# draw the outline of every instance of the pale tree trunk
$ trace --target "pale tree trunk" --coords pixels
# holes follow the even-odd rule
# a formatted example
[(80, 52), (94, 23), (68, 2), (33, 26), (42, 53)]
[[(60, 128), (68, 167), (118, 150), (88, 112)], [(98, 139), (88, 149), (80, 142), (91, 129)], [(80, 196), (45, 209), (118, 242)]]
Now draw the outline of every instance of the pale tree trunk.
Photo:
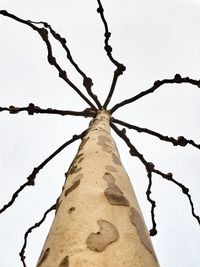
[(91, 122), (86, 135), (83, 139), (75, 158), (70, 167), (66, 175), (66, 181), (61, 195), (58, 202), (55, 218), (52, 225), (44, 246), (36, 267), (146, 267), (159, 266), (138, 203), (128, 176), (121, 162), (119, 154), (114, 141), (110, 134), (109, 116), (108, 112), (103, 110)]

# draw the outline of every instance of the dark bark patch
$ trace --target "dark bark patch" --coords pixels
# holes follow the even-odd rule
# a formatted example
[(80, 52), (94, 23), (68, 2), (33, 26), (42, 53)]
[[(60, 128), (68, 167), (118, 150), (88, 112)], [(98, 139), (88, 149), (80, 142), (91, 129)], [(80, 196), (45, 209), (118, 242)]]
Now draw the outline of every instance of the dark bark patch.
[(81, 167), (77, 169), (73, 172), (76, 173), (77, 173), (81, 171), (82, 169), (82, 167)]
[(79, 163), (81, 163), (83, 161), (84, 157), (83, 157), (79, 159), (78, 162)]
[(114, 167), (110, 165), (108, 165), (104, 168), (106, 168), (106, 170), (114, 172), (117, 172), (117, 169)]
[(77, 175), (73, 178), (73, 184), (77, 181), (83, 178), (83, 174), (82, 173)]
[(113, 162), (118, 165), (121, 165), (121, 161), (120, 161), (119, 157), (117, 157), (113, 152), (112, 154)]
[(117, 228), (111, 223), (105, 220), (98, 220), (97, 222), (100, 227), (100, 230), (96, 233), (91, 233), (88, 237), (86, 241), (87, 247), (92, 250), (95, 251), (101, 252), (102, 251), (109, 245), (114, 242), (119, 238), (119, 234)]
[(78, 180), (75, 182), (74, 182), (72, 186), (67, 189), (66, 189), (65, 193), (65, 197), (71, 192), (78, 187), (80, 183), (80, 179)]
[(108, 137), (103, 135), (99, 135), (98, 138), (98, 143), (97, 144), (103, 147), (107, 146), (107, 143), (112, 143), (111, 139)]
[(106, 180), (109, 187), (103, 191), (106, 197), (110, 204), (115, 205), (129, 206), (129, 202), (124, 195), (120, 189), (116, 184), (115, 186), (115, 179), (113, 175), (111, 173), (107, 172), (106, 172), (103, 177), (104, 180)]
[(131, 211), (130, 220), (132, 224), (136, 227), (140, 240), (147, 250), (156, 258), (156, 256), (152, 245), (150, 239), (149, 235), (145, 227), (144, 222), (139, 213), (135, 208), (131, 207)]
[(69, 256), (68, 255), (64, 257), (58, 267), (69, 267)]
[(72, 165), (69, 171), (69, 174), (73, 174), (77, 169), (78, 168), (77, 165)]
[(75, 211), (75, 207), (71, 207), (68, 211), (69, 215), (70, 214), (74, 211)]
[(115, 205), (125, 206), (129, 206), (129, 202), (123, 194), (119, 188), (119, 187), (114, 184), (109, 184), (109, 187), (106, 189), (105, 189), (104, 193), (106, 197), (110, 204)]
[(61, 203), (62, 203), (62, 199), (60, 202), (59, 197), (56, 202), (56, 212), (54, 213), (57, 213)]
[(47, 258), (50, 252), (50, 248), (47, 248), (43, 254), (41, 255), (41, 259), (39, 261), (37, 265), (37, 267), (41, 266), (41, 265)]
[(106, 171), (103, 177), (103, 179), (107, 181), (108, 185), (114, 183), (115, 183), (115, 179), (113, 175), (111, 173), (107, 172)]

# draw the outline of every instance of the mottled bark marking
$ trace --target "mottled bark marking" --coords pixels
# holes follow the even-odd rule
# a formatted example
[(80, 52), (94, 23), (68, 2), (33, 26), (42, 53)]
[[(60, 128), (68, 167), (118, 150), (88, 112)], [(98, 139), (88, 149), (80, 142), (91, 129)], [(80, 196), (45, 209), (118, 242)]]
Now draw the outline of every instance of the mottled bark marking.
[(84, 137), (78, 149), (78, 151), (82, 150), (82, 149), (85, 145), (89, 138), (90, 137), (86, 137), (85, 139)]
[(69, 267), (69, 256), (65, 256), (61, 262), (58, 267)]
[(113, 175), (111, 173), (107, 172), (106, 171), (103, 177), (103, 179), (107, 181), (108, 185), (114, 183), (115, 183), (115, 179)]
[(88, 237), (86, 241), (87, 247), (92, 250), (95, 251), (101, 252), (102, 251), (109, 245), (114, 242), (119, 238), (119, 234), (117, 228), (111, 223), (105, 220), (98, 220), (97, 223), (98, 223), (100, 227), (100, 231), (96, 233), (91, 233)]
[(50, 248), (47, 248), (43, 254), (41, 255), (41, 259), (39, 261), (37, 265), (37, 267), (41, 266), (41, 265), (47, 258), (49, 254), (50, 250)]
[(101, 146), (107, 148), (105, 147), (113, 148), (112, 140), (108, 137), (103, 135), (99, 135), (98, 138), (98, 143), (97, 144)]
[(114, 167), (110, 165), (108, 165), (104, 168), (106, 168), (106, 170), (114, 172), (117, 172), (117, 169)]
[(146, 231), (143, 219), (142, 219), (140, 214), (139, 213), (135, 208), (131, 207), (131, 211), (130, 220), (132, 224), (136, 227), (140, 240), (146, 248), (147, 249), (151, 252), (153, 256), (157, 259), (152, 245), (147, 231)]
[(69, 215), (70, 214), (74, 211), (75, 211), (75, 207), (71, 207), (68, 211)]
[(65, 190), (65, 197), (71, 192), (78, 187), (80, 183), (80, 179), (78, 180), (75, 182), (74, 182), (72, 186)]
[(79, 163), (83, 161), (84, 157), (83, 157), (79, 159), (78, 162)]
[(82, 167), (81, 167), (77, 169), (73, 172), (76, 173), (77, 173), (81, 171), (82, 169)]
[(108, 137), (103, 135), (99, 135), (98, 138), (98, 142), (97, 144), (103, 147), (102, 148), (102, 149), (107, 152), (111, 154), (112, 156), (113, 162), (118, 165), (121, 165), (121, 162), (118, 156), (117, 157), (113, 151), (115, 147), (115, 144), (113, 144), (112, 139), (111, 139)]
[(129, 206), (129, 202), (125, 196), (124, 196), (122, 191), (121, 191), (117, 185), (115, 185), (115, 178), (109, 173), (105, 173), (103, 177), (103, 179), (105, 179), (106, 180), (109, 187), (104, 190), (104, 193), (107, 199), (110, 204), (115, 205)]
[(66, 174), (65, 173), (66, 179), (68, 175), (79, 172), (81, 169), (82, 168), (78, 168), (78, 164), (85, 158), (81, 156), (83, 156), (83, 153), (80, 154), (77, 154), (75, 158), (69, 168), (68, 172)]
[(58, 197), (56, 204), (56, 212), (54, 213), (57, 213), (61, 203), (62, 203), (62, 199), (61, 202), (59, 198)]
[(73, 182), (71, 183), (74, 183), (79, 180), (83, 178), (83, 174), (79, 174), (73, 178)]
[(121, 165), (121, 159), (120, 161), (119, 157), (117, 157), (113, 152), (112, 154), (113, 162), (117, 164), (117, 165)]

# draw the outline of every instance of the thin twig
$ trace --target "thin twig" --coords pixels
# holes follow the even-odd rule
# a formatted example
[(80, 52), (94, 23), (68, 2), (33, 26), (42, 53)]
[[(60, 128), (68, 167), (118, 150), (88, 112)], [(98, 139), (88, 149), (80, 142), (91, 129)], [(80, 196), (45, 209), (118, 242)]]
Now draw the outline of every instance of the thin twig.
[(151, 193), (152, 181), (152, 172), (150, 168), (148, 171), (147, 169), (147, 177), (148, 175), (149, 182), (146, 193), (147, 197), (147, 200), (150, 202), (151, 206), (151, 213), (152, 227), (149, 232), (151, 237), (152, 236), (153, 236), (157, 234), (156, 226), (155, 215), (154, 210), (156, 206), (156, 202), (150, 197)]
[(112, 53), (112, 48), (110, 44), (109, 45), (109, 40), (111, 36), (111, 32), (109, 32), (108, 25), (104, 15), (104, 10), (102, 4), (100, 0), (97, 0), (98, 4), (99, 8), (98, 6), (97, 12), (100, 14), (102, 22), (103, 22), (105, 30), (104, 37), (105, 35), (105, 39), (104, 41), (105, 45), (104, 48), (110, 60), (117, 68), (114, 72), (113, 79), (109, 93), (106, 99), (104, 105), (103, 103), (103, 108), (106, 109), (111, 99), (115, 89), (117, 81), (119, 76), (122, 75), (126, 68), (123, 64), (119, 63), (116, 59), (113, 58)]
[(153, 131), (149, 129), (136, 126), (125, 122), (114, 118), (112, 118), (112, 120), (113, 122), (124, 126), (130, 129), (136, 130), (136, 131), (140, 133), (143, 132), (151, 135), (154, 136), (158, 137), (159, 139), (163, 141), (170, 142), (175, 146), (181, 146), (183, 147), (189, 144), (199, 149), (200, 149), (200, 144), (196, 144), (193, 140), (189, 140), (184, 137), (185, 136), (180, 136), (176, 139), (173, 137), (171, 137), (165, 136), (155, 131)]
[(191, 212), (194, 218), (198, 221), (198, 222), (200, 226), (200, 217), (197, 215), (196, 214), (194, 210), (194, 206), (193, 202), (189, 193), (189, 189), (174, 179), (172, 173), (168, 173), (166, 174), (154, 168), (154, 164), (150, 162), (147, 162), (147, 161), (144, 157), (136, 148), (131, 142), (129, 138), (127, 136), (124, 129), (122, 130), (118, 129), (116, 125), (114, 125), (111, 121), (111, 126), (113, 130), (117, 133), (118, 136), (122, 138), (126, 144), (130, 149), (129, 154), (130, 152), (131, 156), (135, 156), (142, 162), (146, 169), (147, 170), (151, 169), (151, 172), (153, 172), (161, 176), (161, 177), (170, 181), (177, 185), (182, 191), (188, 197), (191, 208)]
[(195, 85), (198, 87), (200, 87), (200, 80), (197, 80), (191, 79), (188, 77), (183, 78), (179, 75), (181, 74), (176, 74), (173, 79), (167, 79), (159, 80), (155, 81), (153, 86), (150, 88), (132, 97), (114, 105), (110, 110), (110, 114), (112, 114), (118, 109), (121, 107), (131, 103), (151, 93), (152, 93), (160, 87), (165, 84), (182, 83), (188, 83), (194, 85)]
[(18, 195), (25, 187), (30, 186), (34, 186), (36, 177), (40, 170), (51, 160), (58, 154), (66, 147), (75, 141), (84, 137), (86, 133), (86, 131), (83, 131), (81, 134), (77, 135), (73, 135), (73, 137), (62, 145), (48, 157), (44, 160), (41, 164), (34, 168), (32, 172), (27, 178), (28, 181), (19, 187), (19, 189), (12, 195), (11, 200), (0, 209), (0, 214), (2, 213), (8, 208), (12, 205), (18, 196)]
[(48, 23), (40, 21), (41, 22), (30, 21), (30, 20), (28, 21), (34, 24), (42, 24), (44, 27), (49, 29), (52, 35), (62, 46), (66, 52), (68, 58), (70, 62), (81, 76), (83, 77), (83, 86), (86, 88), (87, 92), (95, 102), (100, 110), (102, 107), (101, 103), (99, 102), (98, 97), (94, 94), (93, 93), (91, 88), (93, 84), (93, 83), (92, 79), (85, 74), (74, 60), (71, 54), (71, 52), (67, 45), (65, 44), (67, 43), (66, 39), (60, 36)]
[(0, 10), (0, 14), (4, 16), (9, 17), (23, 24), (27, 25), (33, 29), (33, 30), (37, 31), (45, 43), (47, 48), (48, 53), (47, 58), (50, 65), (53, 65), (58, 71), (60, 79), (61, 78), (71, 87), (76, 91), (76, 92), (89, 106), (95, 110), (96, 110), (96, 108), (92, 103), (78, 88), (72, 81), (68, 79), (66, 72), (61, 68), (57, 62), (55, 57), (53, 56), (51, 44), (48, 38), (48, 31), (44, 28), (40, 28), (31, 23), (30, 20), (24, 20), (18, 17), (13, 14), (9, 13), (5, 10)]
[(25, 252), (27, 245), (28, 236), (32, 231), (33, 230), (38, 227), (40, 227), (40, 226), (45, 220), (47, 216), (51, 211), (56, 209), (56, 204), (55, 204), (52, 206), (47, 210), (45, 212), (43, 215), (42, 219), (36, 223), (34, 224), (36, 225), (32, 226), (25, 232), (24, 237), (24, 242), (21, 250), (19, 254), (24, 267), (28, 267), (27, 266), (25, 262), (25, 257), (26, 259)]
[(17, 107), (12, 105), (8, 107), (0, 107), (0, 112), (5, 111), (7, 111), (11, 114), (18, 114), (19, 112), (28, 111), (26, 112), (30, 115), (39, 114), (55, 114), (64, 116), (66, 115), (79, 116), (88, 117), (92, 117), (96, 116), (96, 111), (95, 111), (90, 108), (86, 108), (85, 110), (81, 111), (62, 110), (54, 109), (50, 108), (44, 109), (37, 106), (32, 103), (31, 103), (26, 107)]

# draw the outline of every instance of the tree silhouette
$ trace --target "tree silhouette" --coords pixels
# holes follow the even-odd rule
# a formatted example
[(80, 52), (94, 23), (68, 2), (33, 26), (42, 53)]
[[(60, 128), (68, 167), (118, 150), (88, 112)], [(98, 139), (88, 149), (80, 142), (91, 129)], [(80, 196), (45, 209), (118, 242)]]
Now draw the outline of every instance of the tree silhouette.
[[(180, 84), (185, 83), (200, 87), (200, 81), (187, 77), (183, 77), (179, 74), (175, 74), (172, 78), (168, 79), (156, 80), (151, 87), (143, 91), (117, 103), (110, 107), (110, 102), (112, 97), (115, 92), (116, 85), (120, 77), (127, 68), (115, 59), (110, 42), (111, 33), (109, 31), (107, 20), (105, 19), (103, 7), (100, 1), (97, 0), (98, 4), (97, 12), (99, 13), (105, 29), (104, 36), (104, 48), (109, 59), (115, 67), (112, 80), (108, 94), (103, 102), (99, 100), (98, 96), (94, 94), (92, 89), (93, 83), (92, 79), (86, 75), (74, 60), (67, 44), (67, 40), (59, 34), (46, 22), (36, 22), (19, 18), (19, 17), (4, 10), (0, 11), (1, 15), (8, 17), (31, 28), (38, 33), (47, 49), (47, 60), (57, 71), (60, 78), (70, 86), (82, 99), (87, 104), (87, 108), (81, 111), (67, 110), (63, 110), (51, 108), (42, 108), (32, 103), (25, 107), (19, 107), (13, 106), (5, 107), (1, 107), (0, 111), (6, 111), (12, 114), (17, 114), (25, 111), (30, 115), (41, 113), (44, 114), (55, 114), (64, 116), (68, 115), (70, 116), (95, 117), (99, 109), (107, 109), (112, 116), (110, 124), (115, 133), (125, 142), (128, 147), (131, 156), (138, 158), (143, 165), (146, 171), (146, 175), (148, 179), (148, 184), (146, 192), (147, 198), (151, 205), (151, 212), (152, 226), (150, 230), (150, 235), (154, 236), (157, 232), (156, 227), (156, 213), (155, 209), (156, 205), (156, 201), (151, 196), (151, 187), (154, 174), (158, 175), (163, 179), (167, 180), (175, 184), (182, 192), (186, 197), (190, 206), (192, 216), (200, 223), (200, 219), (195, 210), (191, 195), (188, 188), (183, 184), (170, 172), (165, 172), (161, 170), (151, 162), (148, 161), (145, 156), (137, 148), (137, 144), (133, 143), (126, 132), (126, 129), (131, 129), (141, 133), (145, 133), (158, 138), (162, 141), (168, 142), (175, 146), (185, 147), (189, 145), (199, 149), (200, 145), (189, 138), (182, 136), (174, 137), (170, 137), (151, 129), (145, 128), (131, 124), (114, 116), (114, 113), (119, 109), (127, 105), (132, 105), (132, 103), (158, 90), (165, 84)], [(15, 201), (21, 192), (27, 187), (35, 185), (37, 176), (40, 170), (51, 160), (66, 147), (75, 141), (84, 137), (86, 130), (81, 133), (73, 135), (73, 137), (63, 144), (49, 156), (40, 164), (33, 169), (30, 175), (28, 175), (26, 182), (21, 185), (13, 194), (9, 202), (4, 205), (0, 211), (2, 213), (6, 211)], [(51, 43), (52, 37), (60, 43), (66, 53), (66, 55), (71, 64), (82, 77), (84, 90), (77, 87), (68, 76), (66, 72), (57, 61), (54, 55), (53, 48)], [(36, 227), (40, 226), (49, 212), (57, 208), (55, 204), (45, 212), (43, 218), (33, 226), (28, 229), (24, 236), (24, 243), (20, 255), (22, 261), (25, 267), (25, 252), (28, 234)], [(124, 127), (118, 129), (118, 124)]]

